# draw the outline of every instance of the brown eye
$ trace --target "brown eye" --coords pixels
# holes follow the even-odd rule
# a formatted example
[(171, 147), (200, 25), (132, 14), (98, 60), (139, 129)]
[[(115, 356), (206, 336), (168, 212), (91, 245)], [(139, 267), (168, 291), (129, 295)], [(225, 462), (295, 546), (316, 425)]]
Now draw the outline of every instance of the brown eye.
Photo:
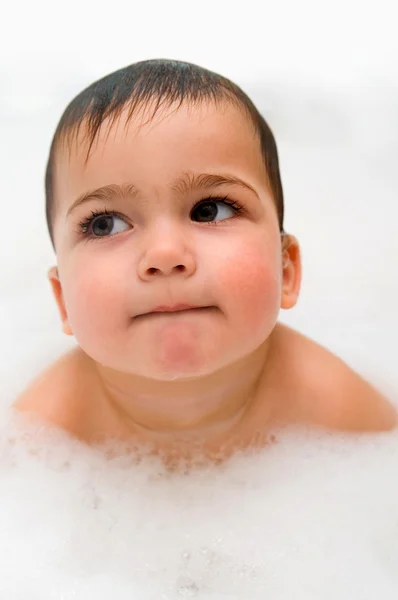
[[(202, 202), (195, 207), (191, 214), (192, 219), (201, 222), (210, 222), (216, 220), (226, 219), (230, 218), (236, 214), (236, 210), (230, 206), (224, 201), (211, 201), (207, 200), (207, 201)], [(229, 214), (225, 214), (225, 210)]]

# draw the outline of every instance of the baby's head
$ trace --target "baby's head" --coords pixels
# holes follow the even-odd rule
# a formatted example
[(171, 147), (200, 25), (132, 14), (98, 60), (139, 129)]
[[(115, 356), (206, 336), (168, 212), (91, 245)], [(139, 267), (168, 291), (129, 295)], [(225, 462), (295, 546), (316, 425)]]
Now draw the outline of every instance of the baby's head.
[[(117, 371), (166, 380), (204, 375), (217, 370), (254, 352), (267, 341), (275, 325), (280, 309), (296, 305), (301, 275), (299, 248), (295, 238), (283, 233), (283, 197), (276, 144), (269, 127), (244, 92), (227, 79), (200, 67), (175, 61), (156, 60), (137, 63), (107, 76), (84, 90), (67, 107), (54, 134), (46, 174), (46, 210), (48, 226), (57, 257), (57, 265), (48, 272), (62, 320), (64, 333), (74, 335), (81, 348), (95, 361)], [(198, 309), (177, 311), (187, 305)], [(176, 310), (156, 313), (163, 308)]]

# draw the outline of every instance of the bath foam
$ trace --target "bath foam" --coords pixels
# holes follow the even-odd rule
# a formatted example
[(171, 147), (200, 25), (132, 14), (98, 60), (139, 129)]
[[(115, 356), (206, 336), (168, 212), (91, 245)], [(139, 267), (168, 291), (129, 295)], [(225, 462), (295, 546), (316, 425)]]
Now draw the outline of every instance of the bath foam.
[(277, 433), (277, 443), (260, 451), (237, 455), (225, 463), (176, 473), (166, 472), (157, 459), (148, 457), (138, 461), (126, 455), (108, 460), (102, 448), (89, 448), (56, 429), (49, 429), (5, 409), (0, 416), (0, 559), (1, 563), (0, 592), (1, 600), (106, 600), (169, 600), (182, 598), (266, 600), (390, 600), (398, 598), (398, 432), (366, 435), (343, 435), (314, 430), (292, 429)]

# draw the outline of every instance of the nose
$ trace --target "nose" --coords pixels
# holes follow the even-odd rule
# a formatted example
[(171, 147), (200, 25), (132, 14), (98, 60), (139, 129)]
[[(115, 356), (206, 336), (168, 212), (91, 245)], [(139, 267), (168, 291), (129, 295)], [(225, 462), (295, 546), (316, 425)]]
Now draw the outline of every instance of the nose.
[(196, 260), (192, 249), (187, 242), (186, 236), (182, 236), (175, 228), (163, 228), (162, 231), (153, 232), (149, 237), (146, 248), (138, 264), (138, 276), (143, 280), (150, 280), (156, 277), (162, 276), (181, 275), (185, 277), (191, 276), (196, 271)]

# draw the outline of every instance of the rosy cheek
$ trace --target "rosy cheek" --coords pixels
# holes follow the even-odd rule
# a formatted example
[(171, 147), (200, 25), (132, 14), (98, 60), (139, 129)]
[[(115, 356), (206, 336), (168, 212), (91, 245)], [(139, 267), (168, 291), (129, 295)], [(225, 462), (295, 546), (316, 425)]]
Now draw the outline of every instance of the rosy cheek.
[(79, 269), (79, 273), (75, 271), (73, 278), (67, 286), (66, 305), (72, 328), (78, 334), (94, 336), (100, 334), (106, 336), (109, 330), (115, 332), (120, 324), (121, 317), (126, 317), (126, 313), (122, 306), (124, 297), (123, 292), (123, 281), (116, 269), (96, 268), (92, 264), (89, 269)]
[(238, 314), (244, 327), (254, 329), (261, 325), (262, 320), (269, 318), (274, 318), (274, 314), (279, 311), (280, 291), (280, 283), (278, 275), (278, 264), (276, 259), (275, 252), (267, 252), (262, 248), (246, 245), (234, 254), (233, 258), (223, 267), (217, 280), (217, 288), (229, 308)]

